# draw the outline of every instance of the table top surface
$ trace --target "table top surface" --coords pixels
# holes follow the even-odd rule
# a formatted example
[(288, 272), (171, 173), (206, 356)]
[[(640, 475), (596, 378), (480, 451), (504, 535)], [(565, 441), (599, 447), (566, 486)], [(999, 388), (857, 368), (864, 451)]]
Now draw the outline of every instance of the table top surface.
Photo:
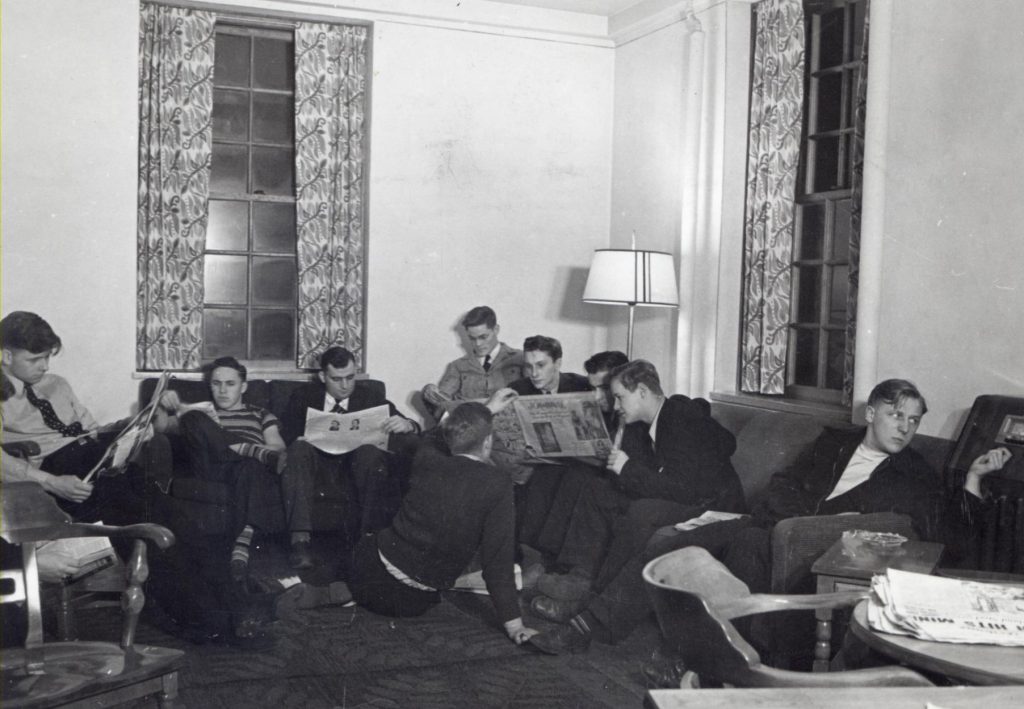
[(988, 685), (1024, 684), (1024, 647), (1006, 647), (993, 645), (934, 642), (900, 635), (879, 632), (870, 628), (867, 619), (867, 601), (862, 601), (856, 607), (850, 622), (850, 631), (872, 649), (915, 668), (938, 673), (973, 684)]
[(827, 550), (811, 567), (814, 574), (868, 579), (888, 568), (893, 568), (913, 572), (931, 574), (938, 562), (944, 548), (942, 544), (910, 540), (891, 552), (873, 552), (862, 547), (857, 549), (856, 553), (851, 554), (841, 539)]
[(795, 706), (804, 709), (860, 709), (869, 706), (891, 709), (925, 709), (927, 703), (946, 709), (974, 709), (979, 706), (988, 709), (1017, 709), (1024, 705), (1024, 687), (896, 687), (816, 688), (680, 689), (649, 690), (646, 706), (656, 709), (714, 709), (720, 707), (736, 707), (764, 709), (790, 709)]

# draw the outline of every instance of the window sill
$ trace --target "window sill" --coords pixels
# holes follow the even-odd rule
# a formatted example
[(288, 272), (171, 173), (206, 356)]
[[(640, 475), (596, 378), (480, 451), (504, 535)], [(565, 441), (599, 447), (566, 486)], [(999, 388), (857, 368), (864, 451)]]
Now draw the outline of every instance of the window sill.
[(724, 403), (768, 411), (773, 411), (814, 416), (821, 418), (833, 419), (850, 423), (851, 417), (849, 409), (838, 405), (765, 396), (751, 394), (712, 392), (709, 396), (712, 402)]

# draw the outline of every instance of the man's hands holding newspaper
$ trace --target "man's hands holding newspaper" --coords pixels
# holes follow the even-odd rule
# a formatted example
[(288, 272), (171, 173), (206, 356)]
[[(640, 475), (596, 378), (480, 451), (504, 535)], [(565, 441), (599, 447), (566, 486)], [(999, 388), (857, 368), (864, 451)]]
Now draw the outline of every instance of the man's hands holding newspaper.
[(620, 447), (623, 435), (623, 429), (621, 424), (615, 435), (612, 448), (607, 461), (606, 467), (617, 475), (620, 475), (625, 465), (629, 461), (629, 456), (622, 451)]

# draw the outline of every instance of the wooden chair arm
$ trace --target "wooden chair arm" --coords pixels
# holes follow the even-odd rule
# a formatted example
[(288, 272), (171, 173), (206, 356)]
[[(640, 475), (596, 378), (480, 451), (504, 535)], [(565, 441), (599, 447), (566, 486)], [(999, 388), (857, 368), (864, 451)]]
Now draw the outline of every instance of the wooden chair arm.
[(123, 526), (112, 526), (91, 524), (74, 523), (63, 526), (57, 538), (92, 537), (103, 536), (113, 538), (132, 538), (143, 539), (154, 542), (160, 549), (167, 549), (175, 543), (175, 538), (173, 532), (165, 527), (152, 523), (141, 523)]
[(715, 610), (729, 619), (755, 614), (780, 611), (831, 609), (853, 606), (870, 595), (869, 589), (837, 592), (813, 595), (757, 594), (714, 602)]
[(850, 687), (903, 686), (934, 686), (932, 682), (913, 670), (895, 665), (864, 669), (833, 672), (795, 672), (775, 669), (765, 665), (760, 665), (751, 669), (749, 676), (750, 684), (743, 682), (740, 686), (827, 688)]

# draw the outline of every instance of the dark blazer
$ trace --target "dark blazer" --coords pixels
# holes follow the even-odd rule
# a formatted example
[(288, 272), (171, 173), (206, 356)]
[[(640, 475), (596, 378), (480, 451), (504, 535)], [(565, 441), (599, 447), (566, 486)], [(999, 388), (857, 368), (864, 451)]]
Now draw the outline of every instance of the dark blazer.
[[(286, 444), (290, 444), (304, 433), (307, 408), (322, 410), (326, 393), (325, 385), (317, 380), (295, 390), (291, 395), (284, 415), (281, 419), (282, 435)], [(369, 380), (356, 380), (354, 389), (348, 400), (348, 412), (355, 412), (382, 405), (388, 405), (390, 416), (398, 415), (407, 418), (400, 413), (392, 402), (386, 399), (384, 382)], [(413, 422), (418, 432), (419, 427)]]
[[(560, 373), (558, 393), (569, 393), (591, 391), (593, 388), (586, 377), (573, 373)], [(543, 393), (534, 386), (529, 378), (523, 377), (509, 384), (509, 387), (521, 395), (539, 395)]]
[(633, 499), (649, 498), (668, 500), (704, 509), (738, 512), (746, 511), (741, 483), (729, 459), (737, 446), (734, 436), (711, 417), (709, 403), (702, 399), (693, 399), (680, 395), (674, 395), (666, 399), (657, 419), (656, 439), (652, 448), (648, 424), (635, 422), (625, 426), (621, 448), (630, 457), (616, 481), (619, 488)]
[(378, 545), (381, 552), (391, 563), (416, 581), (439, 590), (449, 589), (478, 551), (484, 580), (500, 620), (504, 622), (520, 616), (519, 603), (514, 581), (515, 519), (512, 482), (507, 475), (495, 467), (469, 458), (444, 454), (425, 441), (416, 454), (409, 489), (391, 526), (378, 534)]

